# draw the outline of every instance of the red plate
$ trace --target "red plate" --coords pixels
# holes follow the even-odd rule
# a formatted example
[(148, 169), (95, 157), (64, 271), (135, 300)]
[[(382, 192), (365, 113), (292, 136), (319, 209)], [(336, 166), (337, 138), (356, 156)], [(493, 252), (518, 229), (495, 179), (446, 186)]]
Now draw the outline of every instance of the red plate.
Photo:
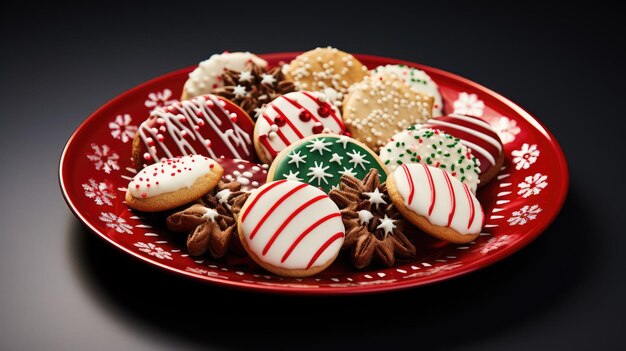
[[(559, 145), (551, 133), (526, 111), (500, 95), (467, 79), (437, 69), (399, 60), (365, 55), (354, 55), (370, 69), (383, 64), (403, 64), (419, 68), (427, 72), (439, 86), (444, 98), (445, 112), (458, 112), (482, 117), (499, 130), (505, 144), (506, 163), (497, 178), (477, 193), (486, 213), (486, 226), (477, 241), (464, 245), (454, 245), (436, 241), (424, 234), (414, 238), (419, 253), (414, 261), (401, 263), (391, 268), (375, 267), (360, 271), (351, 267), (347, 255), (341, 255), (329, 269), (311, 278), (291, 279), (274, 276), (253, 265), (249, 259), (215, 261), (207, 257), (192, 258), (186, 254), (185, 235), (171, 233), (137, 213), (130, 210), (123, 202), (124, 189), (134, 173), (130, 156), (132, 135), (154, 106), (166, 105), (179, 97), (185, 80), (192, 67), (170, 73), (133, 88), (104, 105), (83, 122), (68, 141), (60, 161), (60, 184), (67, 203), (78, 218), (100, 236), (123, 251), (165, 269), (214, 284), (260, 291), (301, 294), (343, 294), (368, 293), (413, 287), (448, 279), (485, 267), (512, 254), (535, 239), (556, 217), (566, 197), (569, 179), (566, 161)], [(277, 53), (262, 55), (271, 65), (291, 59), (298, 53)]]

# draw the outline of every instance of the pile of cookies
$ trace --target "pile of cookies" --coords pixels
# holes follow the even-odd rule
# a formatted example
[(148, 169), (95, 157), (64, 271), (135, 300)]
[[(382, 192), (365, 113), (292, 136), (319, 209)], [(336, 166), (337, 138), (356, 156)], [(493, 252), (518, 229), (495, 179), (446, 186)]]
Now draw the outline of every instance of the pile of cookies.
[(154, 110), (140, 126), (132, 145), (132, 157), (138, 172), (128, 185), (126, 203), (135, 210), (162, 213), (169, 230), (187, 234), (187, 249), (191, 256), (206, 255), (218, 260), (228, 255), (249, 256), (260, 266), (278, 275), (292, 277), (311, 276), (325, 269), (341, 254), (349, 255), (355, 267), (359, 269), (375, 264), (387, 266), (414, 258), (417, 251), (411, 236), (428, 234), (451, 243), (466, 243), (476, 239), (484, 225), (485, 215), (475, 195), (477, 190), (496, 176), (504, 160), (502, 142), (492, 127), (480, 118), (455, 114), (444, 115), (443, 102), (436, 83), (422, 70), (401, 65), (386, 65), (369, 70), (352, 55), (330, 47), (305, 52), (287, 64), (271, 67), (262, 58), (247, 52), (217, 54), (200, 63), (184, 85), (181, 101)]

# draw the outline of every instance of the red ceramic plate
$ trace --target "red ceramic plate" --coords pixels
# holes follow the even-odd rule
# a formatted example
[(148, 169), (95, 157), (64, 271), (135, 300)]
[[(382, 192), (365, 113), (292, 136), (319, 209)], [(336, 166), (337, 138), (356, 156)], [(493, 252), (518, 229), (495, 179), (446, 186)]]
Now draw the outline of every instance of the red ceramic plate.
[[(247, 259), (212, 260), (208, 257), (191, 257), (187, 255), (184, 235), (171, 233), (156, 223), (131, 210), (123, 203), (125, 187), (134, 173), (130, 156), (132, 138), (137, 127), (156, 106), (166, 105), (180, 97), (183, 84), (192, 68), (182, 69), (154, 79), (128, 91), (104, 105), (83, 122), (68, 141), (60, 161), (60, 184), (67, 203), (77, 217), (97, 234), (121, 250), (157, 266), (184, 275), (218, 285), (261, 291), (301, 294), (347, 294), (379, 292), (418, 286), (452, 278), (485, 267), (510, 255), (534, 240), (556, 217), (565, 199), (568, 188), (568, 170), (562, 150), (551, 133), (526, 111), (500, 95), (476, 83), (441, 70), (399, 60), (365, 55), (355, 56), (370, 69), (383, 64), (403, 64), (419, 68), (427, 72), (439, 86), (444, 99), (445, 112), (457, 112), (483, 117), (499, 131), (505, 145), (506, 162), (497, 178), (479, 191), (478, 195), (486, 214), (486, 225), (478, 239), (466, 245), (454, 245), (434, 240), (425, 234), (412, 236), (419, 252), (417, 258), (409, 262), (402, 262), (391, 268), (375, 266), (362, 271), (352, 268), (346, 255), (341, 255), (329, 269), (314, 277), (299, 279), (277, 277), (262, 270)], [(262, 55), (271, 65), (291, 59), (298, 53), (277, 53)]]

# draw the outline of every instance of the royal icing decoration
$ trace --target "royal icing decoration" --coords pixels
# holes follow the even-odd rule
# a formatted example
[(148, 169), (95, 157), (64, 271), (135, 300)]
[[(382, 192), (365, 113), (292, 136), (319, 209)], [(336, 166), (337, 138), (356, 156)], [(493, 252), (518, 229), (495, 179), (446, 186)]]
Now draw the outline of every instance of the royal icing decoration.
[(484, 213), (480, 204), (467, 185), (458, 181), (441, 168), (433, 167), (423, 164), (404, 164), (393, 172), (393, 178), (398, 191), (403, 200), (406, 207), (419, 215), (427, 218), (430, 223), (437, 226), (448, 227), (462, 235), (479, 233), (484, 223)]
[(454, 114), (449, 115), (429, 120), (419, 127), (437, 129), (460, 139), (460, 142), (470, 148), (472, 153), (477, 159), (480, 165), (480, 174), (485, 173), (490, 167), (495, 166), (499, 157), (503, 149), (502, 143), (496, 132), (491, 125), (482, 119), (477, 117)]
[(257, 120), (257, 137), (263, 153), (271, 160), (282, 150), (296, 141), (311, 135), (323, 133), (343, 133), (345, 129), (340, 112), (336, 107), (328, 103), (324, 93), (301, 91), (286, 94), (277, 98), (267, 105), (263, 113)]
[(343, 243), (345, 231), (340, 212), (337, 206), (324, 192), (305, 183), (287, 180), (282, 180), (264, 184), (249, 198), (244, 211), (240, 213), (239, 219), (243, 236), (248, 248), (256, 257), (273, 266), (288, 269), (307, 269), (325, 264), (336, 256)]
[(241, 183), (241, 191), (249, 191), (258, 188), (266, 182), (269, 165), (261, 165), (251, 162), (239, 159), (217, 158), (216, 161), (221, 165), (224, 170), (224, 173), (222, 177), (225, 181), (231, 182), (235, 181)]
[(314, 137), (297, 145), (290, 150), (285, 157), (274, 162), (273, 180), (286, 179), (302, 181), (321, 188), (326, 192), (339, 185), (341, 176), (345, 174), (362, 178), (374, 167), (379, 171), (381, 183), (386, 180), (386, 171), (379, 163), (371, 151), (363, 147), (347, 136), (324, 135), (318, 137)]
[(221, 76), (225, 70), (232, 70), (241, 71), (245, 69), (247, 63), (252, 62), (257, 65), (263, 67), (267, 67), (267, 62), (255, 55), (248, 52), (236, 52), (230, 53), (226, 52), (221, 54), (214, 54), (208, 59), (199, 63), (198, 67), (189, 74), (189, 78), (184, 85), (184, 91), (183, 95), (187, 98), (208, 94), (213, 89), (223, 86), (223, 81)]
[(373, 70), (373, 76), (377, 76), (383, 73), (395, 74), (398, 77), (402, 79), (412, 87), (417, 90), (431, 95), (434, 97), (433, 110), (432, 114), (434, 118), (442, 115), (443, 105), (443, 101), (437, 85), (427, 73), (421, 70), (403, 65), (386, 65), (384, 66), (380, 66)]
[(416, 163), (422, 163), (443, 169), (463, 183), (467, 184), (472, 193), (475, 193), (478, 183), (479, 166), (478, 161), (467, 147), (461, 143), (459, 139), (435, 129), (412, 127), (395, 135), (380, 151), (380, 158), (391, 172), (403, 164)]
[(138, 172), (129, 183), (128, 190), (133, 197), (138, 198), (148, 198), (175, 191), (192, 186), (198, 178), (210, 173), (217, 163), (208, 157), (196, 155), (184, 156), (165, 160), (147, 167)]
[(206, 95), (179, 102), (163, 108), (154, 110), (148, 119), (140, 125), (138, 133), (142, 141), (141, 160), (143, 164), (153, 163), (163, 158), (170, 158), (181, 155), (201, 154), (209, 156), (214, 159), (222, 156), (231, 158), (248, 159), (253, 159), (252, 144), (253, 123), (247, 115), (231, 102), (213, 95)]

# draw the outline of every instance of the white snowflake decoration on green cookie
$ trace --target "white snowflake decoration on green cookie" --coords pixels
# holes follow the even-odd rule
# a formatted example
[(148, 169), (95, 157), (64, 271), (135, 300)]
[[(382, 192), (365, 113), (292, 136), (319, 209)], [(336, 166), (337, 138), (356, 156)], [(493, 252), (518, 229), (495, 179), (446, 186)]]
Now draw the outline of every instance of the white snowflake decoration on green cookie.
[(299, 168), (299, 162), (306, 163), (305, 158), (308, 156), (306, 155), (301, 155), (301, 153), (300, 151), (296, 152), (294, 149), (288, 156), (290, 159), (289, 164), (294, 163), (295, 163), (296, 168)]
[(356, 174), (353, 170), (353, 168), (349, 168), (343, 167), (343, 170), (337, 172), (341, 175), (355, 176)]
[(302, 181), (303, 179), (298, 177), (299, 173), (299, 171), (294, 172), (290, 170), (288, 174), (283, 174), (283, 177), (288, 180)]
[(325, 138), (318, 138), (314, 140), (311, 143), (305, 147), (309, 148), (309, 152), (318, 151), (322, 156), (324, 151), (328, 151), (328, 152), (332, 151), (326, 146), (328, 146), (332, 145), (332, 142), (324, 142)]
[(357, 165), (361, 167), (364, 170), (366, 170), (364, 163), (368, 164), (371, 162), (365, 159), (366, 155), (362, 154), (358, 151), (354, 149), (352, 154), (351, 155), (348, 151), (347, 155), (351, 158), (348, 162), (353, 164), (356, 169)]
[(309, 168), (310, 172), (306, 174), (308, 175), (306, 176), (312, 176), (308, 181), (310, 184), (313, 180), (317, 179), (317, 185), (320, 186), (322, 181), (326, 184), (328, 184), (327, 177), (331, 178), (334, 176), (331, 174), (326, 172), (330, 167), (331, 166), (322, 167), (324, 166), (323, 162), (316, 162), (315, 161), (314, 166)]
[(340, 154), (334, 153), (333, 152), (332, 157), (329, 161), (330, 162), (335, 162), (339, 164), (340, 165), (342, 164), (341, 161), (344, 157), (339, 155)]

